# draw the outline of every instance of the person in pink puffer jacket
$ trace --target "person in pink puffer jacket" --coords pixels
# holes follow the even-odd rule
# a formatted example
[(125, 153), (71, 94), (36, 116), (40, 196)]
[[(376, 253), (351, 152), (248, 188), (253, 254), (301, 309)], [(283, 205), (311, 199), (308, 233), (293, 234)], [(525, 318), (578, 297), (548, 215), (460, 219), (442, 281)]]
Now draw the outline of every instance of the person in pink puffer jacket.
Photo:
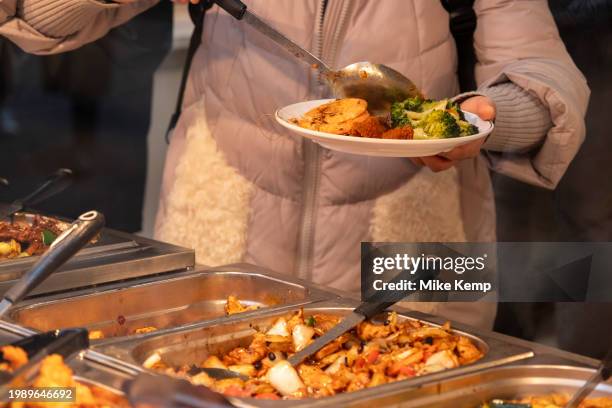
[[(484, 143), (478, 142), (438, 157), (414, 159), (365, 157), (330, 151), (288, 133), (276, 123), (272, 115), (277, 108), (296, 102), (325, 97), (328, 93), (311, 70), (257, 32), (214, 6), (207, 14), (202, 44), (195, 57), (184, 101), (183, 114), (173, 134), (166, 161), (156, 232), (157, 238), (195, 248), (199, 263), (210, 265), (246, 261), (339, 289), (354, 291), (359, 288), (360, 241), (495, 241), (495, 211), (488, 169), (549, 189), (555, 188), (585, 136), (583, 119), (589, 96), (587, 84), (565, 50), (545, 1), (476, 0), (474, 7), (478, 20), (474, 41), (478, 62), (476, 69), (478, 89), (462, 98), (464, 108), (496, 120), (496, 130)], [(386, 64), (410, 77), (430, 99), (457, 95), (456, 46), (449, 31), (449, 16), (438, 1), (426, 0), (245, 0), (250, 10), (334, 67), (365, 60)], [(154, 4), (156, 0), (1, 0), (0, 5), (0, 32), (25, 49), (40, 54), (67, 51), (103, 35), (107, 30)], [(495, 312), (492, 305), (436, 305), (428, 310), (475, 325), (490, 326)]]

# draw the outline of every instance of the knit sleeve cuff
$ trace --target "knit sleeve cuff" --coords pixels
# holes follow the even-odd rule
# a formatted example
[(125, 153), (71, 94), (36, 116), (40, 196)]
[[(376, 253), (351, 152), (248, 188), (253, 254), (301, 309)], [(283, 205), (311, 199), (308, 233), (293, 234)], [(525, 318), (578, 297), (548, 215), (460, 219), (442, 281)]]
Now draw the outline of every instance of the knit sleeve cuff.
[(535, 95), (525, 90), (512, 82), (506, 82), (478, 90), (480, 94), (487, 96), (494, 102), (496, 109), (495, 130), (482, 147), (487, 150), (501, 152), (513, 152), (520, 153), (529, 151), (542, 144), (548, 131), (552, 126), (552, 122), (550, 112)]
[(92, 23), (99, 14), (111, 9), (121, 7), (121, 5), (116, 3), (106, 3), (102, 1), (94, 0), (21, 0), (18, 4), (17, 15), (24, 21), (43, 35), (53, 38), (64, 38), (76, 33)]

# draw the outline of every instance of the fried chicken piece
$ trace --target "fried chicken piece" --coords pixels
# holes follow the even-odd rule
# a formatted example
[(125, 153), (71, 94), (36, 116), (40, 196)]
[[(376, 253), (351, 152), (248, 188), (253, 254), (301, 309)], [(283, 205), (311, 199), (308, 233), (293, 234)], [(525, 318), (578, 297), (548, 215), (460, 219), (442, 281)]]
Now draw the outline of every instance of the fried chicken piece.
[(368, 341), (377, 338), (384, 338), (394, 333), (397, 329), (397, 315), (394, 311), (388, 315), (386, 323), (384, 324), (377, 324), (370, 321), (365, 321), (359, 324), (357, 328), (357, 333), (360, 339)]
[(304, 364), (301, 364), (298, 369), (299, 375), (307, 388), (317, 397), (322, 397), (329, 396), (334, 394), (332, 377), (316, 366), (312, 366)]
[(467, 338), (463, 336), (460, 336), (457, 345), (457, 351), (459, 355), (459, 360), (463, 365), (471, 363), (481, 358), (483, 354), (475, 345), (472, 341)]
[(405, 127), (395, 128), (387, 130), (380, 136), (383, 139), (390, 139), (409, 140), (413, 138), (413, 128), (407, 126)]
[(383, 124), (380, 119), (374, 116), (368, 116), (367, 118), (358, 121), (354, 121), (352, 128), (351, 135), (356, 136), (374, 138), (381, 138), (387, 129)]
[(248, 348), (240, 347), (234, 349), (227, 354), (223, 359), (224, 364), (228, 365), (247, 364), (252, 364), (264, 358), (269, 353), (266, 344), (265, 335), (262, 333), (255, 333), (252, 343), (250, 344)]

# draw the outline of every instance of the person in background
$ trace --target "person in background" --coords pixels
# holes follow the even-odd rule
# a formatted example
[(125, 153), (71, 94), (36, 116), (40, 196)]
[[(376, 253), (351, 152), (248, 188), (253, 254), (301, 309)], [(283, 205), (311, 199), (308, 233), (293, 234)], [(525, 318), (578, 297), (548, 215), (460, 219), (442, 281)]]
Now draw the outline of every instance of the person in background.
[[(459, 96), (463, 108), (496, 121), (496, 130), (489, 138), (468, 144), (439, 156), (414, 159), (366, 157), (331, 151), (287, 133), (274, 120), (275, 109), (295, 102), (328, 96), (328, 91), (312, 70), (295, 60), (255, 30), (214, 6), (207, 14), (202, 43), (193, 62), (182, 115), (173, 134), (167, 157), (156, 233), (158, 238), (196, 248), (197, 262), (209, 265), (246, 261), (321, 284), (350, 291), (359, 290), (360, 241), (492, 241), (496, 240), (494, 203), (488, 168), (545, 188), (555, 188), (584, 139), (584, 116), (590, 90), (564, 48), (545, 0), (520, 1), (479, 0), (473, 5), (479, 22), (473, 39), (478, 59), (475, 93)], [(249, 9), (336, 68), (364, 59), (385, 64), (410, 77), (430, 99), (457, 95), (456, 46), (449, 31), (449, 16), (440, 2), (429, 0), (306, 0), (246, 0)], [(25, 5), (5, 12), (0, 32), (30, 52), (54, 53), (76, 48), (105, 34), (111, 28), (153, 5), (156, 0), (126, 0), (102, 2), (87, 0), (16, 0)], [(494, 304), (459, 304), (421, 305), (428, 311), (477, 326), (491, 327), (495, 311)], [(86, 16), (75, 20), (74, 12)]]
[[(610, 102), (612, 98), (612, 0), (550, 0), (549, 4), (563, 40), (570, 54), (587, 79), (592, 90), (590, 103), (586, 116), (586, 140), (555, 191), (550, 191), (518, 182), (502, 175), (494, 175), (493, 182), (497, 205), (499, 241), (527, 241), (612, 242), (612, 191), (610, 184), (612, 173), (610, 126)], [(585, 303), (535, 304), (530, 303), (516, 304), (500, 304), (496, 326), (496, 331), (533, 340), (552, 335), (558, 346), (570, 351), (602, 358), (612, 343), (612, 325), (601, 323), (612, 321), (612, 304)], [(589, 341), (584, 341), (584, 335), (589, 332)], [(542, 333), (542, 326), (550, 333)], [(529, 279), (526, 275), (516, 279)]]
[[(140, 231), (147, 162), (147, 137), (150, 120), (153, 75), (170, 48), (172, 39), (172, 4), (163, 2), (122, 26), (111, 31), (107, 36), (73, 51), (54, 55), (36, 56), (25, 53), (5, 38), (0, 38), (1, 66), (8, 77), (0, 86), (0, 116), (3, 125), (0, 129), (0, 173), (11, 180), (11, 186), (0, 193), (0, 201), (10, 201), (26, 195), (49, 174), (61, 167), (71, 168), (75, 175), (75, 183), (60, 195), (39, 205), (36, 210), (73, 218), (90, 208), (104, 212), (109, 227), (131, 232)], [(17, 17), (3, 22), (3, 34), (19, 21)], [(31, 11), (29, 2), (24, 2), (23, 8)], [(45, 9), (34, 7), (35, 13)], [(33, 34), (23, 34), (33, 39)]]

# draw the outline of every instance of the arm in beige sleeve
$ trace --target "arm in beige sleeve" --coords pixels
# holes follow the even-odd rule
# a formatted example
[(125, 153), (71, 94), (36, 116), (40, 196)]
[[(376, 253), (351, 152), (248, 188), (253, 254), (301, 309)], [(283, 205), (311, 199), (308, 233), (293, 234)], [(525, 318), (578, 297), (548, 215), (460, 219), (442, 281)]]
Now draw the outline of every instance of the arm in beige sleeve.
[[(546, 0), (476, 0), (475, 6), (478, 22), (474, 40), (477, 57), (476, 78), (479, 85), (478, 92), (490, 96), (498, 107), (497, 129), (485, 145), (485, 156), (493, 170), (531, 184), (551, 189), (555, 188), (580, 147), (585, 136), (584, 117), (588, 103), (589, 91), (586, 81), (573, 62), (560, 38)], [(541, 116), (544, 108), (549, 114)]]
[(96, 40), (103, 36), (112, 28), (123, 23), (132, 17), (156, 4), (158, 0), (144, 0), (113, 2), (106, 2), (99, 0), (0, 0), (0, 35), (8, 38), (26, 52), (43, 55), (64, 52), (77, 48), (82, 45)]

